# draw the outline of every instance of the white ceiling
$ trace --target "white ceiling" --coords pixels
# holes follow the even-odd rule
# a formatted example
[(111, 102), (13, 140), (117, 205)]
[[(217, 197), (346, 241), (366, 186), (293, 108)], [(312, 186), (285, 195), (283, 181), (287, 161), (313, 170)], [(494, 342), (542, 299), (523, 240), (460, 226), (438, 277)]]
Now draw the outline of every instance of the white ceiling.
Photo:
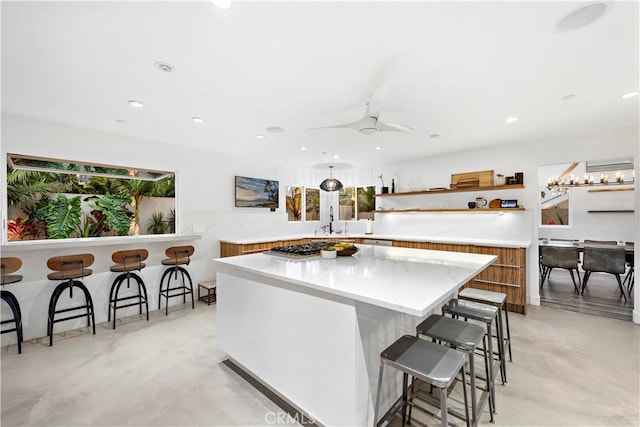
[[(621, 99), (621, 94), (639, 89), (638, 2), (614, 2), (602, 18), (582, 29), (560, 33), (554, 28), (560, 18), (582, 3), (561, 2), (235, 2), (230, 10), (219, 10), (209, 2), (2, 2), (2, 111), (6, 112), (183, 145), (308, 166), (333, 160), (354, 165), (386, 162), (503, 143), (526, 143), (638, 124), (638, 98)], [(363, 115), (365, 94), (374, 92), (389, 81), (389, 89), (382, 102), (381, 120), (406, 124), (416, 129), (413, 134), (386, 132), (367, 136), (348, 129), (307, 130), (358, 120)], [(153, 66), (160, 60), (174, 65), (175, 73), (162, 73)], [(145, 102), (145, 107), (137, 110), (128, 105), (130, 98)], [(286, 129), (278, 135), (264, 131), (270, 125)], [(193, 124), (191, 116), (203, 116), (205, 124)], [(518, 123), (504, 123), (508, 116), (520, 116)], [(576, 96), (569, 101), (560, 98), (571, 94)]]

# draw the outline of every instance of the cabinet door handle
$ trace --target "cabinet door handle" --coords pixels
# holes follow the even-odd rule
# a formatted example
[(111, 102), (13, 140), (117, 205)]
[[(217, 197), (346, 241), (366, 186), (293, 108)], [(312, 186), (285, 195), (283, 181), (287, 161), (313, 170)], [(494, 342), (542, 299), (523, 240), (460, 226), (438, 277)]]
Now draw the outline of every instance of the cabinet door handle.
[(500, 282), (492, 281), (488, 280), (476, 279), (472, 279), (475, 281), (481, 283), (491, 284), (509, 287), (516, 288), (521, 288), (521, 286), (519, 285), (512, 284)]
[(496, 263), (494, 264), (489, 265), (492, 266), (496, 266), (510, 268), (514, 268), (518, 269), (522, 267), (518, 265), (516, 265), (500, 264)]

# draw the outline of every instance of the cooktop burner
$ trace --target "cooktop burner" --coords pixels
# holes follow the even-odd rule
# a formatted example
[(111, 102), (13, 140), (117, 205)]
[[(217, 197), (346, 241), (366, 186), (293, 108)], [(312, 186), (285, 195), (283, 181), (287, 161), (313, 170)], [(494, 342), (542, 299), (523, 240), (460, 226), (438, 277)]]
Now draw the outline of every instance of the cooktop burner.
[(277, 247), (272, 247), (270, 251), (264, 253), (268, 254), (288, 257), (293, 258), (298, 258), (318, 256), (320, 254), (320, 250), (332, 244), (329, 242), (321, 241), (302, 244)]

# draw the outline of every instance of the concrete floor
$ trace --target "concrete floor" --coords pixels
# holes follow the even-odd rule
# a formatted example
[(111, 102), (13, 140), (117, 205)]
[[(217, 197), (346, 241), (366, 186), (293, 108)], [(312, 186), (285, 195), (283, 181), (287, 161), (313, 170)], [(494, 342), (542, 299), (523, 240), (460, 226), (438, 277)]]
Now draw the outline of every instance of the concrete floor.
[[(177, 307), (167, 317), (158, 312), (153, 312), (149, 323), (134, 318), (126, 319), (113, 332), (107, 324), (98, 325), (95, 337), (83, 330), (55, 336), (53, 348), (48, 348), (45, 338), (24, 343), (22, 355), (18, 355), (15, 345), (1, 349), (1, 426), (192, 426), (271, 425), (282, 411), (223, 364), (224, 354), (216, 348), (215, 307), (199, 303), (194, 310)], [(543, 307), (530, 307), (529, 316), (510, 315), (514, 362), (508, 365), (509, 383), (505, 386), (497, 385), (497, 405), (496, 426), (638, 426), (640, 394), (640, 327), (630, 322)], [(485, 411), (481, 424), (490, 425)]]

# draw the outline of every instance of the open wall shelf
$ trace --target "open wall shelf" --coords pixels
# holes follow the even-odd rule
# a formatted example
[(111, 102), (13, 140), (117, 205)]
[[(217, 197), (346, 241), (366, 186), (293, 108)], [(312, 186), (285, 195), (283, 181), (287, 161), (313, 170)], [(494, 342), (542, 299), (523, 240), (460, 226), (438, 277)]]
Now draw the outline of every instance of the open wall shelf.
[(390, 213), (444, 213), (449, 212), (470, 213), (475, 214), (490, 213), (494, 213), (514, 211), (523, 211), (526, 209), (523, 207), (519, 207), (515, 208), (484, 208), (476, 209), (478, 208), (468, 209), (404, 209), (400, 209), (376, 210), (375, 214)]
[(508, 185), (485, 187), (460, 188), (454, 189), (444, 189), (432, 190), (416, 191), (406, 192), (390, 193), (376, 194), (376, 197), (388, 197), (411, 196), (424, 195), (445, 194), (469, 192), (488, 191), (523, 189), (525, 184), (511, 184), (513, 185)]

